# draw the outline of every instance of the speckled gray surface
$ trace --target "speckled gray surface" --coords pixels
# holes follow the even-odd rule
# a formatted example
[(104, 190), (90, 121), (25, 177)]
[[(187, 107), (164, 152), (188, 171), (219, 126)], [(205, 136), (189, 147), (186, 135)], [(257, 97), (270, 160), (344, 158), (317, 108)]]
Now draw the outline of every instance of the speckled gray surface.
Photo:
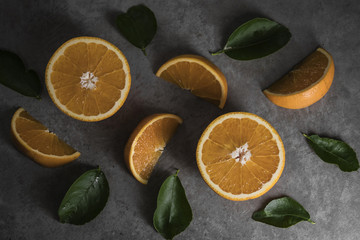
[[(145, 1), (154, 12), (158, 21), (158, 32), (147, 49), (148, 58), (127, 42), (114, 27), (115, 15), (142, 1), (121, 1), (115, 0), (91, 1), (85, 0), (41, 1), (1, 0), (0, 5), (0, 48), (10, 50), (18, 54), (26, 64), (40, 75), (43, 86), (42, 101), (22, 96), (0, 85), (0, 150), (1, 154), (0, 183), (0, 239), (162, 239), (152, 226), (152, 215), (156, 206), (156, 196), (162, 181), (177, 168), (181, 169), (180, 176), (195, 216), (191, 224), (177, 239), (333, 239), (354, 240), (360, 237), (360, 203), (359, 172), (343, 173), (335, 166), (323, 162), (310, 150), (300, 132), (316, 133), (341, 139), (351, 145), (359, 155), (360, 151), (360, 93), (360, 61), (360, 6), (357, 1), (279, 1), (192, 1), (188, 0), (166, 1)], [(197, 142), (203, 130), (215, 117), (231, 111), (245, 111), (257, 114), (269, 121), (277, 130), (284, 141), (286, 152), (286, 162), (284, 172), (276, 185), (266, 194), (258, 199), (242, 202), (233, 202), (222, 198), (212, 191), (201, 178), (195, 162), (195, 151)], [(81, 35), (96, 36), (106, 39), (120, 48), (128, 59), (133, 77), (131, 90), (125, 105), (111, 118), (95, 123), (87, 123), (70, 118), (57, 109), (50, 99), (45, 89), (44, 76), (45, 67), (53, 52), (66, 40)], [(268, 101), (261, 92), (319, 45), (328, 50), (335, 60), (335, 77), (331, 89), (323, 99), (308, 108), (297, 110), (279, 108)], [(138, 122), (147, 115), (160, 112), (176, 113), (183, 118), (184, 122), (164, 152), (148, 185), (144, 186), (136, 181), (127, 170), (123, 160), (123, 148), (128, 137)], [(225, 108), (221, 110), (154, 76), (153, 72), (165, 61), (174, 56), (187, 53), (199, 54), (206, 57), (216, 64), (226, 75), (229, 87), (228, 99)], [(11, 143), (9, 133), (11, 115), (19, 105), (82, 153), (78, 160), (68, 165), (54, 169), (50, 169), (39, 166), (18, 152)], [(208, 50), (218, 50), (225, 42), (227, 37), (239, 25), (255, 16), (264, 16), (276, 20), (289, 28), (293, 36), (288, 45), (276, 53), (263, 59), (244, 62), (235, 61), (225, 56), (210, 56)], [(103, 169), (109, 181), (111, 192), (107, 206), (96, 219), (81, 227), (58, 223), (57, 209), (66, 190), (81, 173), (98, 165)], [(253, 221), (250, 216), (271, 199), (285, 195), (291, 196), (302, 204), (309, 212), (316, 225), (302, 222), (288, 229), (280, 229)]]

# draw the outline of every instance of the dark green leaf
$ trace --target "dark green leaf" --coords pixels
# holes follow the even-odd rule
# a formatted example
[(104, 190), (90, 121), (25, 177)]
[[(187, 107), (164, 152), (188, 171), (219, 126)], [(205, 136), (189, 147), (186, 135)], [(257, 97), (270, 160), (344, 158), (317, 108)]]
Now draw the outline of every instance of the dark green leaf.
[(289, 197), (283, 197), (278, 199), (273, 200), (269, 203), (267, 205), (263, 210), (256, 212), (252, 215), (252, 219), (256, 221), (262, 222), (270, 225), (282, 228), (287, 228), (301, 221), (307, 221), (313, 224), (315, 224), (311, 219), (310, 221), (310, 216), (308, 212), (296, 201)]
[(192, 220), (192, 211), (190, 206), (187, 200), (185, 192), (180, 180), (177, 175), (178, 171), (176, 174), (172, 175), (165, 180), (161, 187), (158, 195), (157, 204), (157, 208), (154, 214), (153, 219), (153, 223), (156, 230), (166, 239), (172, 239), (176, 235), (180, 233), (186, 229)]
[(20, 58), (15, 54), (8, 51), (0, 50), (0, 83), (11, 89), (20, 93), (26, 96), (33, 97), (40, 99), (41, 89), (41, 84), (39, 79), (36, 73), (32, 70), (26, 70), (24, 64)]
[(287, 44), (291, 37), (291, 34), (288, 29), (284, 26), (280, 24), (265, 18), (255, 18), (240, 26), (232, 33), (223, 49), (211, 55), (215, 55), (223, 53), (234, 59), (241, 60), (249, 60), (264, 57), (273, 53), (280, 49)]
[(69, 223), (79, 225), (85, 224), (93, 219), (102, 211), (105, 206), (108, 199), (109, 193), (109, 186), (106, 178), (103, 172), (99, 169), (94, 169), (86, 172), (77, 179), (70, 187), (61, 203), (58, 211), (60, 222), (65, 223)]
[(359, 169), (359, 163), (355, 151), (346, 143), (341, 141), (328, 138), (322, 138), (317, 135), (313, 135), (309, 136), (305, 134), (303, 134), (307, 139), (307, 141), (310, 146), (321, 159), (326, 162), (338, 165), (341, 170), (346, 172), (355, 171)]
[(117, 18), (117, 25), (119, 30), (124, 37), (131, 43), (138, 48), (140, 48), (146, 56), (145, 47), (150, 43), (154, 36), (156, 32), (157, 28), (157, 22), (154, 14), (149, 8), (144, 5), (137, 5), (129, 8), (127, 12), (119, 15)]

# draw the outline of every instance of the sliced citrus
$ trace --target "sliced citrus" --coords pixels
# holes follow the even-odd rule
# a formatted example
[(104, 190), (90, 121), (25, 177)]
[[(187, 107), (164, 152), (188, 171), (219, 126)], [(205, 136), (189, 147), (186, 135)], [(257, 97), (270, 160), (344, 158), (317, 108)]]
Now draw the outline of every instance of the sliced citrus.
[(116, 113), (124, 103), (127, 97), (131, 83), (130, 69), (127, 60), (121, 51), (114, 45), (102, 39), (93, 37), (77, 37), (65, 42), (52, 56), (47, 66), (45, 75), (47, 88), (51, 98), (58, 108), (71, 117), (84, 121), (98, 121), (109, 117)]
[(298, 109), (307, 107), (320, 100), (328, 91), (332, 83), (334, 75), (334, 63), (332, 57), (328, 52), (321, 48), (319, 48), (306, 58), (299, 64), (294, 67), (291, 71), (264, 91), (263, 92), (270, 101), (281, 107), (292, 109)]
[(285, 150), (281, 138), (274, 128), (266, 121), (255, 114), (240, 112), (233, 112), (221, 116), (217, 118), (205, 129), (198, 143), (196, 154), (197, 163), (201, 174), (206, 183), (217, 193), (225, 198), (236, 201), (241, 201), (256, 198), (262, 195), (272, 188), (279, 178), (283, 170), (285, 162)]
[(48, 167), (55, 167), (63, 165), (77, 159), (81, 154), (75, 150), (70, 146), (60, 139), (53, 133), (48, 130), (44, 125), (29, 115), (23, 108), (19, 108), (13, 116), (11, 123), (11, 132), (15, 145), (19, 150), (39, 164)]
[(177, 85), (183, 89), (188, 90), (193, 94), (208, 101), (213, 103), (222, 109), (225, 104), (227, 96), (227, 82), (224, 75), (217, 66), (216, 66), (208, 60), (200, 56), (192, 55), (182, 55), (171, 59), (161, 66), (155, 75), (161, 78)]
[(126, 145), (124, 153), (125, 161), (129, 169), (135, 178), (140, 182), (144, 184), (147, 184), (149, 178), (166, 145), (175, 132), (178, 126), (182, 123), (182, 119), (176, 115), (163, 113), (165, 114), (153, 114), (143, 119), (138, 125), (132, 133)]

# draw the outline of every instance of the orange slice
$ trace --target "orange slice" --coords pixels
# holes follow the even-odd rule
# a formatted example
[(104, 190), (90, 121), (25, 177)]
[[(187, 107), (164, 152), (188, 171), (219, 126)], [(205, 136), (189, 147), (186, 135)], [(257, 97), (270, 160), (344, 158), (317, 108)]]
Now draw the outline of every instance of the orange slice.
[(319, 48), (306, 58), (299, 64), (294, 67), (291, 71), (264, 91), (263, 92), (268, 99), (275, 104), (281, 107), (292, 109), (298, 109), (307, 107), (320, 100), (328, 91), (332, 83), (334, 75), (334, 63), (332, 57), (328, 52), (321, 48)]
[(285, 162), (285, 150), (281, 138), (274, 128), (266, 121), (255, 114), (240, 112), (232, 112), (219, 117), (209, 124), (203, 133), (198, 143), (196, 154), (197, 164), (201, 174), (206, 183), (217, 193), (221, 196), (230, 200), (239, 201), (256, 198), (262, 195), (272, 188), (279, 178), (283, 170)]
[(177, 128), (182, 122), (181, 118), (172, 114), (154, 114), (147, 117), (141, 121), (132, 133), (125, 147), (124, 155), (127, 166), (135, 178), (140, 182), (146, 185), (151, 174), (166, 145), (175, 132)]
[(11, 131), (12, 137), (17, 148), (23, 153), (41, 165), (48, 167), (55, 167), (63, 165), (77, 159), (81, 154), (61, 140), (53, 133), (41, 123), (29, 115), (23, 108), (19, 108), (13, 116), (11, 123)]
[(84, 121), (99, 121), (108, 118), (117, 112), (124, 103), (130, 90), (131, 80), (129, 65), (123, 53), (116, 47), (112, 44), (102, 39), (93, 37), (77, 37), (65, 42), (52, 56), (47, 66), (45, 75), (47, 88), (51, 98), (58, 108), (68, 115), (76, 119)]
[(182, 55), (171, 59), (161, 66), (155, 75), (161, 78), (177, 85), (183, 89), (188, 90), (193, 94), (208, 101), (213, 103), (222, 109), (225, 104), (227, 96), (227, 82), (224, 75), (217, 66), (216, 66), (208, 60), (200, 56), (192, 55)]

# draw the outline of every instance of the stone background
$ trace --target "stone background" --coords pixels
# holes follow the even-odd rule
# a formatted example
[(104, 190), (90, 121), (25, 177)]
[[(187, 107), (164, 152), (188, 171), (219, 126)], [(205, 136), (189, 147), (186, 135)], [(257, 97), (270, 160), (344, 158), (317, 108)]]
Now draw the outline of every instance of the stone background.
[[(34, 69), (41, 78), (43, 89), (41, 101), (22, 96), (0, 85), (0, 239), (162, 239), (152, 226), (152, 216), (156, 206), (156, 197), (162, 181), (177, 169), (193, 210), (194, 217), (191, 225), (175, 239), (333, 239), (352, 240), (359, 239), (360, 227), (360, 205), (359, 172), (344, 173), (336, 166), (322, 162), (307, 145), (301, 133), (314, 133), (344, 140), (359, 153), (360, 149), (360, 90), (360, 30), (360, 6), (356, 0), (342, 1), (329, 0), (309, 1), (282, 0), (264, 1), (257, 0), (247, 1), (200, 1), (180, 0), (172, 1), (90, 0), (38, 1), (0, 0), (0, 48), (10, 50), (18, 54), (29, 68)], [(268, 193), (257, 199), (243, 202), (234, 202), (221, 198), (208, 187), (200, 175), (195, 160), (196, 144), (202, 132), (209, 123), (218, 116), (231, 111), (245, 111), (257, 114), (271, 123), (283, 138), (286, 151), (286, 162), (284, 171), (278, 182)], [(48, 61), (55, 50), (64, 42), (70, 38), (83, 35), (101, 37), (113, 43), (121, 49), (129, 61), (132, 77), (132, 86), (126, 103), (113, 117), (97, 123), (86, 123), (71, 118), (62, 113), (51, 101), (44, 85), (44, 72)], [(310, 107), (299, 110), (289, 110), (278, 107), (267, 100), (261, 91), (275, 81), (318, 46), (322, 46), (331, 53), (335, 61), (335, 77), (332, 87), (325, 97)], [(184, 122), (164, 152), (148, 185), (144, 186), (135, 180), (126, 168), (123, 158), (123, 150), (128, 137), (139, 121), (147, 115), (161, 112), (176, 113), (183, 118)], [(216, 64), (227, 77), (229, 89), (227, 103), (223, 110), (191, 95), (171, 84), (159, 79), (153, 74), (161, 64), (172, 57), (188, 53), (202, 55)], [(28, 112), (47, 126), (59, 136), (82, 153), (78, 160), (68, 165), (53, 169), (44, 168), (31, 161), (15, 149), (10, 140), (10, 119), (18, 106), (24, 107)], [(283, 49), (263, 59), (242, 62), (231, 59), (224, 55), (212, 56), (207, 52), (217, 50), (224, 45), (228, 37), (235, 28), (246, 21), (258, 16), (270, 18), (287, 26), (292, 34), (292, 39)], [(111, 191), (107, 205), (97, 218), (83, 226), (76, 226), (58, 223), (57, 209), (67, 189), (78, 176), (97, 165), (101, 167), (108, 179)], [(152, 42), (147, 48), (147, 57), (125, 40), (114, 27), (117, 14), (138, 3), (144, 3), (155, 12), (158, 23), (158, 31)], [(290, 196), (302, 204), (309, 212), (316, 225), (302, 222), (288, 229), (281, 229), (253, 221), (250, 216), (272, 199), (286, 195)]]

